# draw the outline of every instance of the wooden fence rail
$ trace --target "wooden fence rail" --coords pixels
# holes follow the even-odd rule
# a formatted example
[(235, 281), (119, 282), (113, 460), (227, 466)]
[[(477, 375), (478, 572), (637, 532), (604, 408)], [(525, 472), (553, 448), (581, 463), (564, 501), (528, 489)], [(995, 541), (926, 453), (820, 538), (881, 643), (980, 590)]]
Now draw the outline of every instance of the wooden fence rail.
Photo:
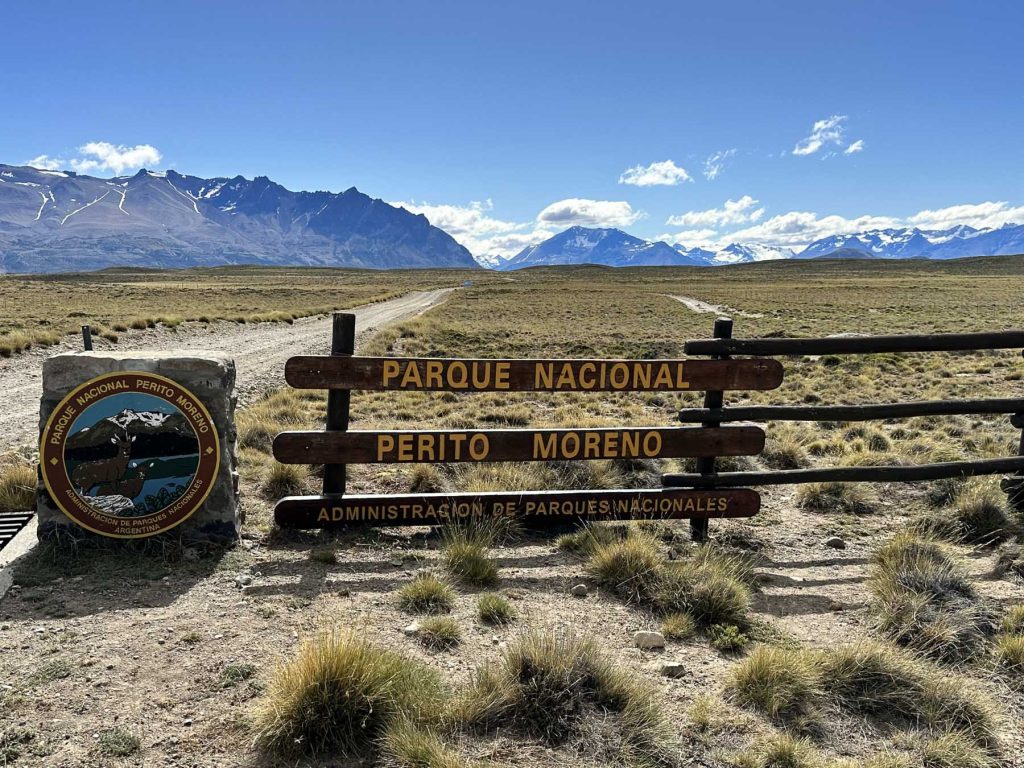
[(814, 421), (840, 421), (845, 422), (879, 420), (939, 415), (1004, 414), (1024, 413), (1024, 398), (951, 401), (923, 401), (881, 404), (836, 405), (807, 405), (791, 406), (769, 405), (737, 406), (716, 409), (698, 408), (683, 409), (679, 411), (679, 420), (684, 423), (713, 422)]
[(948, 334), (806, 338), (706, 339), (686, 341), (684, 348), (687, 355), (808, 355), (922, 352), (966, 352), (986, 350), (1024, 348), (1024, 330), (954, 334)]

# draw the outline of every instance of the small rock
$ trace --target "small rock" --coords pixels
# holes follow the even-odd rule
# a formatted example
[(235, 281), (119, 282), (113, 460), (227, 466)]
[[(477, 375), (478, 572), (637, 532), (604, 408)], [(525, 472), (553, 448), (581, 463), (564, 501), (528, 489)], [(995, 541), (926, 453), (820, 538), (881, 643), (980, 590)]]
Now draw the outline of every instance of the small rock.
[(845, 610), (845, 606), (840, 602), (835, 600), (831, 600), (829, 604), (829, 610), (836, 612)]
[(241, 574), (235, 577), (235, 582), (236, 586), (240, 588), (246, 586), (251, 585), (253, 581), (253, 577), (249, 574)]
[(392, 557), (391, 560), (391, 564), (396, 568), (400, 568), (405, 564), (405, 560), (399, 557)]
[(636, 647), (643, 649), (659, 649), (665, 647), (665, 638), (660, 632), (646, 631), (639, 631), (634, 634), (633, 640)]
[(195, 561), (199, 559), (199, 555), (198, 551), (194, 548), (187, 548), (183, 550), (182, 555), (183, 559), (187, 561)]
[(661, 673), (666, 677), (686, 677), (686, 667), (681, 664), (677, 661), (671, 661), (667, 664), (661, 664)]
[(402, 631), (407, 636), (413, 636), (418, 633), (420, 628), (418, 622), (413, 622), (405, 627)]
[(182, 724), (186, 727), (191, 727), (193, 723), (193, 722), (192, 718), (185, 718)]
[(578, 584), (573, 586), (571, 590), (571, 594), (576, 597), (586, 597), (589, 592), (588, 587), (584, 584)]
[(846, 549), (846, 542), (841, 538), (837, 536), (832, 536), (826, 539), (825, 539), (823, 543), (825, 547), (836, 549)]

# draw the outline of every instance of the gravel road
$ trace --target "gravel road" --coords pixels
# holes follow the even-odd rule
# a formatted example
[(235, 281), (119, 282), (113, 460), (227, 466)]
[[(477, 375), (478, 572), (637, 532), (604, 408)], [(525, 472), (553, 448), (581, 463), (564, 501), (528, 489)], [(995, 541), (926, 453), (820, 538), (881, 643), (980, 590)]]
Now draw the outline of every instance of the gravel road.
[[(140, 350), (221, 350), (234, 354), (238, 375), (237, 391), (242, 405), (268, 390), (282, 385), (285, 360), (295, 354), (324, 354), (329, 351), (331, 318), (301, 318), (293, 324), (273, 323), (243, 325), (227, 322), (201, 323), (184, 323), (174, 330), (163, 327), (123, 333), (117, 345), (96, 338), (95, 349)], [(0, 390), (3, 394), (3, 406), (0, 410), (0, 451), (36, 443), (37, 429), (42, 363), (48, 357), (56, 353), (81, 351), (81, 338), (67, 337), (60, 345), (43, 349), (35, 349), (0, 360)], [(452, 288), (406, 294), (396, 299), (351, 309), (356, 315), (357, 346), (372, 329), (410, 318), (445, 300)]]

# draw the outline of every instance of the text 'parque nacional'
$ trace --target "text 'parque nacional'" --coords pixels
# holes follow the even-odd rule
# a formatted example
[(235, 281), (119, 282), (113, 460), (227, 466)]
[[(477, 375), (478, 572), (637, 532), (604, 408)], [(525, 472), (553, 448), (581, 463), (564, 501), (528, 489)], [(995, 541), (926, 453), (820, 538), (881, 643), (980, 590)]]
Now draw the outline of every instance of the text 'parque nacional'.
[(291, 357), (286, 366), (286, 380), (293, 387), (378, 390), (471, 391), (681, 391), (717, 388), (763, 390), (778, 387), (782, 379), (781, 363), (765, 359), (721, 360), (520, 360), (334, 357), (326, 356)]

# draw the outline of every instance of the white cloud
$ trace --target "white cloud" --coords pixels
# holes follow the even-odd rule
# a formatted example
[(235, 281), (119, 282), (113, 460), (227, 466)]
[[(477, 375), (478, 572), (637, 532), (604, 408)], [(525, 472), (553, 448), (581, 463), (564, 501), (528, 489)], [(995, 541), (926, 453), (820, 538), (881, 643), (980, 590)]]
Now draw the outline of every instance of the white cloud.
[(108, 142), (90, 142), (77, 149), (82, 156), (71, 160), (69, 165), (78, 172), (85, 173), (94, 171), (112, 172), (116, 175), (122, 175), (127, 171), (133, 171), (147, 166), (156, 168), (162, 159), (161, 153), (153, 146), (146, 144), (129, 147), (125, 145), (115, 145)]
[(843, 124), (848, 118), (844, 115), (833, 115), (828, 118), (814, 122), (810, 135), (799, 141), (792, 151), (792, 155), (804, 156), (813, 154), (826, 145), (838, 145), (842, 143), (844, 130)]
[(730, 241), (762, 243), (793, 248), (798, 248), (815, 240), (837, 234), (842, 234), (901, 226), (901, 220), (891, 217), (865, 215), (850, 219), (837, 215), (829, 215), (821, 217), (812, 212), (791, 211), (768, 219), (754, 226), (729, 233), (727, 237)]
[(1010, 206), (1006, 201), (956, 205), (934, 210), (923, 210), (907, 219), (908, 223), (923, 229), (946, 229), (960, 225), (966, 225), (981, 229), (999, 227), (1009, 223), (1024, 224), (1024, 206)]
[(539, 224), (561, 227), (568, 227), (576, 225), (588, 227), (622, 227), (629, 226), (645, 216), (644, 212), (634, 210), (627, 201), (603, 201), (588, 199), (570, 198), (550, 204), (538, 214), (537, 219)]
[(717, 243), (718, 230), (708, 228), (698, 229), (685, 230), (675, 233), (666, 233), (658, 236), (656, 239), (672, 244), (682, 244), (688, 247), (720, 247)]
[(697, 227), (720, 227), (755, 222), (764, 214), (764, 208), (753, 208), (759, 202), (747, 194), (737, 200), (727, 200), (721, 208), (714, 208), (701, 211), (692, 211), (682, 214), (669, 217), (665, 224), (672, 226)]
[(723, 169), (725, 161), (736, 153), (736, 148), (729, 149), (716, 152), (709, 156), (704, 162), (704, 169), (703, 174), (708, 181), (715, 180), (720, 174)]
[(860, 152), (864, 149), (864, 142), (862, 139), (858, 139), (847, 146), (843, 153), (848, 155)]
[(647, 166), (638, 165), (630, 168), (623, 172), (619, 179), (619, 183), (641, 187), (663, 185), (670, 186), (693, 180), (686, 170), (678, 166), (671, 160), (666, 160), (661, 162), (654, 162)]
[(493, 255), (508, 257), (514, 255), (524, 248), (542, 241), (553, 235), (553, 231), (540, 227), (535, 227), (532, 222), (521, 223), (499, 219), (489, 215), (494, 207), (493, 202), (489, 199), (482, 202), (474, 201), (465, 206), (445, 204), (434, 205), (424, 202), (391, 202), (392, 205), (403, 207), (411, 212), (425, 215), (431, 224), (445, 230), (458, 242), (478, 256)]
[(42, 154), (30, 160), (25, 161), (25, 165), (42, 170), (58, 170), (64, 165), (64, 161), (58, 158), (49, 157), (48, 155)]

